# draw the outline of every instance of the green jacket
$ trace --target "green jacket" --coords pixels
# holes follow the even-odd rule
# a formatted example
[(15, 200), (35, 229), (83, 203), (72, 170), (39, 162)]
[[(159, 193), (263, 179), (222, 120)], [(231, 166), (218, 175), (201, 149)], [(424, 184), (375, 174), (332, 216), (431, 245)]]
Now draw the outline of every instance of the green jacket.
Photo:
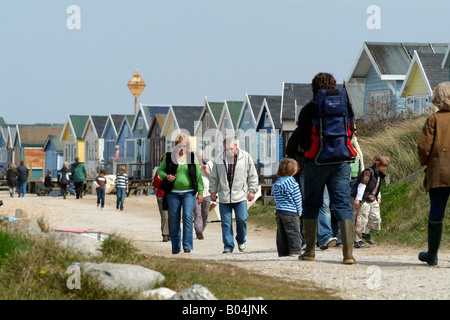
[(87, 177), (86, 169), (83, 162), (76, 162), (71, 165), (71, 171), (72, 181), (75, 182), (80, 182), (84, 181)]

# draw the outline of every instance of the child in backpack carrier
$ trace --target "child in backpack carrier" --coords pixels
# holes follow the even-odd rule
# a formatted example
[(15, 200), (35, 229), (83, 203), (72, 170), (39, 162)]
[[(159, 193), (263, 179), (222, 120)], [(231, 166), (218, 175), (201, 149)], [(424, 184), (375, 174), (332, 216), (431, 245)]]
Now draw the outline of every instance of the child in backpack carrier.
[(359, 248), (370, 247), (370, 244), (374, 244), (370, 232), (373, 230), (380, 230), (381, 224), (380, 210), (379, 205), (381, 201), (381, 184), (385, 177), (384, 171), (388, 168), (390, 160), (385, 154), (377, 154), (373, 160), (373, 165), (362, 172), (361, 173), (352, 189), (352, 197), (354, 197), (355, 217), (354, 228), (355, 226), (356, 237), (354, 245), (355, 248)]
[(298, 218), (302, 213), (302, 200), (299, 185), (293, 177), (298, 171), (298, 163), (293, 159), (285, 158), (280, 161), (277, 172), (278, 179), (272, 188), (272, 192), (276, 202), (276, 210), (277, 230), (276, 241), (278, 254), (280, 257), (285, 256), (299, 256), (301, 248), (301, 238)]

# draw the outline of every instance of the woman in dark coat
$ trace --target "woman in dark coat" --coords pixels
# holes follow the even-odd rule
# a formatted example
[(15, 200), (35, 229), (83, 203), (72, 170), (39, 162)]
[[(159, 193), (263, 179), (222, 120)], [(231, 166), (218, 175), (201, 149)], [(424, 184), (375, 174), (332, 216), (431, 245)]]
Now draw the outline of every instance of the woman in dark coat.
[(16, 189), (18, 185), (17, 178), (19, 174), (17, 169), (14, 163), (11, 163), (8, 168), (6, 176), (7, 180), (7, 184), (9, 188), (10, 196), (10, 197), (14, 198), (14, 196)]

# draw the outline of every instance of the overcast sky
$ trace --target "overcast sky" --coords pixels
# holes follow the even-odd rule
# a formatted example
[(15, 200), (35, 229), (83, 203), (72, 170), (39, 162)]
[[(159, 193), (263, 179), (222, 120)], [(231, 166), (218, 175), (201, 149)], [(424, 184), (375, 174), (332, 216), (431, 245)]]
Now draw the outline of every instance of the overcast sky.
[[(450, 5), (448, 1), (411, 1), (319, 0), (313, 1), (291, 0), (142, 0), (113, 1), (91, 0), (32, 0), (0, 0), (0, 114), (9, 124), (50, 123), (65, 123), (68, 114), (105, 115), (112, 113), (134, 113), (134, 98), (126, 85), (137, 68), (147, 85), (138, 101), (145, 104), (203, 105), (205, 96), (211, 101), (244, 100), (246, 93), (280, 95), (283, 82), (309, 83), (316, 73), (323, 71), (333, 73), (339, 82), (347, 78), (365, 41), (392, 42), (450, 42), (450, 20), (448, 16)], [(380, 12), (368, 10), (371, 5), (376, 5)]]

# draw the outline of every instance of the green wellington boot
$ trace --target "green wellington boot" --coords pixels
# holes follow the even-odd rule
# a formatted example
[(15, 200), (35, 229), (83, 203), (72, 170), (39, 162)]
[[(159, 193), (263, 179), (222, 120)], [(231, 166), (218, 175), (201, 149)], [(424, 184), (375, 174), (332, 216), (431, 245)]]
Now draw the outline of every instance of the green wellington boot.
[(304, 253), (299, 256), (299, 260), (306, 260), (313, 261), (315, 258), (315, 248), (317, 229), (318, 223), (318, 219), (303, 219), (304, 234), (305, 236), (306, 249)]
[(353, 250), (352, 241), (353, 243), (353, 221), (351, 220), (343, 220), (339, 221), (339, 226), (341, 235), (341, 239), (343, 246), (343, 254), (344, 258), (343, 260), (344, 264), (354, 264), (355, 260), (352, 254)]
[(437, 254), (440, 244), (442, 233), (442, 222), (428, 221), (428, 252), (420, 252), (418, 257), (420, 261), (426, 262), (429, 266), (430, 265), (434, 266), (438, 264), (438, 258)]

